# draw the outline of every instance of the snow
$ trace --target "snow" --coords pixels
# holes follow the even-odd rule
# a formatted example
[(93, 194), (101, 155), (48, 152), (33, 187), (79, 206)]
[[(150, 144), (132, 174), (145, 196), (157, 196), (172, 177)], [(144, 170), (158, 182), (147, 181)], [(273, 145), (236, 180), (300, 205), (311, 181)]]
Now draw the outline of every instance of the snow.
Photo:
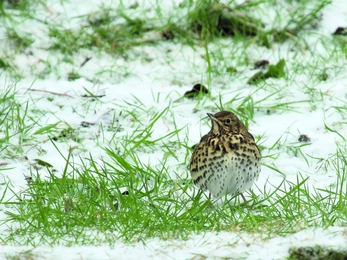
[(118, 241), (111, 245), (95, 247), (89, 246), (80, 246), (64, 247), (60, 246), (48, 247), (41, 246), (34, 248), (30, 247), (6, 246), (1, 247), (3, 254), (12, 255), (19, 254), (28, 250), (37, 259), (135, 259), (189, 259), (200, 256), (205, 259), (218, 259), (225, 258), (248, 259), (283, 259), (288, 256), (288, 246), (299, 247), (321, 245), (323, 244), (337, 250), (346, 247), (346, 234), (344, 228), (332, 228), (328, 230), (318, 229), (308, 229), (285, 237), (278, 237), (263, 241), (262, 238), (252, 235), (236, 232), (229, 232), (211, 233), (191, 236), (188, 241), (176, 240), (163, 241), (158, 239), (151, 239), (143, 243), (124, 244)]
[[(108, 131), (105, 137), (101, 135), (97, 124), (109, 125), (115, 113), (123, 134), (131, 132), (132, 119), (130, 115), (120, 116), (120, 105), (125, 106), (127, 102), (134, 105), (138, 102), (133, 96), (139, 97), (150, 113), (170, 107), (164, 123), (155, 125), (152, 138), (156, 139), (168, 133), (168, 126), (172, 131), (173, 113), (178, 129), (189, 125), (189, 144), (194, 145), (209, 128), (208, 121), (203, 119), (210, 110), (215, 104), (209, 100), (204, 109), (199, 108), (193, 113), (197, 102), (189, 100), (176, 101), (196, 82), (207, 81), (205, 51), (203, 47), (194, 50), (190, 47), (166, 42), (153, 46), (134, 47), (126, 58), (113, 56), (103, 53), (95, 53), (91, 50), (81, 50), (71, 65), (63, 62), (64, 56), (46, 49), (50, 42), (46, 26), (36, 20), (22, 20), (19, 33), (32, 33), (35, 37), (31, 53), (16, 53), (14, 63), (24, 77), (16, 83), (17, 97), (25, 106), (27, 101), (31, 110), (37, 110), (40, 124), (31, 130), (31, 135), (41, 127), (58, 122), (62, 130), (67, 126), (78, 127), (81, 121), (97, 123), (95, 127), (87, 128), (83, 134), (85, 138), (81, 148), (73, 151), (73, 156), (87, 158), (90, 150), (94, 159), (103, 158), (104, 152), (94, 139), (106, 146), (113, 133)], [(286, 236), (269, 237), (265, 234), (251, 234), (238, 231), (210, 232), (190, 235), (188, 240), (162, 240), (155, 238), (140, 242), (125, 243), (117, 239), (112, 245), (92, 246), (38, 246), (0, 245), (0, 259), (6, 259), (10, 256), (30, 253), (36, 259), (183, 259), (191, 258), (206, 259), (230, 258), (245, 259), (282, 259), (288, 256), (288, 248), (293, 247), (322, 245), (337, 249), (347, 248), (346, 227), (329, 227), (325, 228), (308, 228)], [(291, 112), (275, 111), (271, 116), (261, 111), (256, 111), (254, 123), (250, 121), (251, 132), (261, 136), (265, 146), (270, 147), (280, 138), (281, 148), (293, 145), (301, 134), (308, 134), (313, 144), (302, 148), (305, 154), (318, 158), (327, 158), (336, 152), (336, 142), (342, 141), (339, 135), (326, 131), (324, 124), (339, 131), (343, 136), (347, 136), (347, 127), (339, 122), (344, 118), (331, 107), (345, 105), (343, 100), (347, 92), (346, 84), (347, 72), (344, 62), (339, 60), (341, 68), (332, 67), (328, 62), (327, 69), (331, 75), (327, 83), (320, 83), (314, 91), (324, 95), (324, 102), (316, 104), (312, 102), (313, 109), (307, 104), (293, 104), (297, 111)], [(36, 157), (51, 163), (61, 173), (65, 165), (65, 161), (46, 136), (42, 134), (41, 154), (39, 149), (29, 149), (24, 152), (27, 158), (12, 160), (4, 157), (0, 160), (9, 163), (6, 167), (12, 169), (1, 172), (4, 182), (10, 181), (13, 192), (20, 192), (28, 185), (24, 177), (29, 175), (30, 164)], [(77, 18), (95, 12), (102, 4), (107, 7), (116, 7), (113, 1), (90, 1), (47, 1), (45, 5), (39, 5), (39, 18), (66, 28), (77, 27)], [(278, 158), (266, 157), (262, 162), (269, 165), (274, 165), (281, 171), (286, 173), (286, 180), (296, 182), (298, 172), (310, 177), (309, 185), (325, 189), (336, 182), (336, 176), (320, 169), (318, 162), (310, 158), (307, 164), (303, 159), (278, 150)], [(285, 45), (275, 45), (272, 50), (252, 46), (248, 49), (228, 49), (230, 43), (224, 39), (214, 45), (210, 44), (210, 54), (224, 45), (223, 52), (236, 56), (246, 51), (255, 60), (268, 59), (272, 65), (282, 58), (289, 60), (300, 57), (303, 66), (312, 60), (314, 54), (293, 52)], [(243, 98), (254, 92), (251, 85), (245, 89), (245, 82), (255, 72), (241, 67), (246, 72), (232, 82), (222, 76), (213, 80), (211, 89), (213, 97), (222, 92), (226, 102), (238, 94)], [(289, 80), (275, 80), (279, 91), (274, 98), (260, 103), (264, 106), (311, 99), (300, 89), (304, 86), (314, 87), (307, 74), (293, 79), (291, 92), (282, 91)], [(324, 10), (318, 32), (328, 38), (338, 26), (347, 26), (347, 2), (343, 0), (335, 0)], [(253, 189), (258, 195), (264, 186), (278, 185), (284, 177), (264, 166), (259, 179)], [(151, 8), (158, 3), (164, 12), (170, 13), (181, 1), (137, 1), (141, 7)], [(325, 57), (331, 56), (316, 35), (306, 35), (308, 44)], [(159, 152), (144, 153), (140, 155), (144, 163), (158, 164), (164, 155)], [(77, 71), (83, 78), (70, 82), (66, 75), (83, 62), (86, 57), (93, 58)], [(101, 103), (91, 103), (80, 97), (86, 93), (86, 89), (97, 95), (106, 94)], [(170, 162), (174, 173), (178, 172), (184, 176), (190, 176), (173, 158)], [(45, 62), (52, 63), (51, 73), (43, 79), (31, 76), (46, 70)], [(260, 100), (270, 94), (266, 86), (255, 94), (255, 100)], [(6, 42), (5, 30), (0, 29), (0, 43), (3, 48), (10, 48)], [(13, 80), (0, 74), (0, 87), (5, 88)], [(75, 144), (59, 143), (59, 149), (65, 153)], [(6, 207), (0, 206), (0, 220), (5, 220)], [(54, 96), (52, 101), (47, 98), (52, 96), (49, 92), (65, 93), (65, 96)], [(7, 223), (0, 227), (0, 233), (8, 232)], [(150, 117), (145, 113), (138, 116), (145, 122)], [(156, 14), (153, 10), (143, 15), (154, 18)], [(176, 154), (182, 159), (185, 155), (183, 149)], [(229, 66), (237, 66), (236, 61), (231, 60)], [(124, 7), (127, 13), (138, 12)], [(8, 192), (4, 200), (11, 199)], [(321, 71), (311, 71), (315, 75)]]

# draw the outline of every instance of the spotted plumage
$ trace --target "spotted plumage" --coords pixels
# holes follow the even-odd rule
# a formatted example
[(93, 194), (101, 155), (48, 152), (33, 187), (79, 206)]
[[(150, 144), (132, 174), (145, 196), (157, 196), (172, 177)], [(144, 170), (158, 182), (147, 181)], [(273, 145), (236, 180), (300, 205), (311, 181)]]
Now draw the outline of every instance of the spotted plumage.
[(247, 130), (244, 124), (239, 120), (235, 114), (227, 111), (222, 111), (213, 115), (209, 113), (207, 115), (210, 117), (212, 124), (211, 130), (201, 138), (200, 142), (196, 147), (192, 155), (190, 163), (190, 170), (192, 179), (195, 185), (204, 190), (208, 190), (214, 197), (220, 197), (229, 194), (233, 196), (250, 189), (256, 179), (258, 179), (261, 168), (261, 158), (260, 151), (256, 144), (253, 136)]

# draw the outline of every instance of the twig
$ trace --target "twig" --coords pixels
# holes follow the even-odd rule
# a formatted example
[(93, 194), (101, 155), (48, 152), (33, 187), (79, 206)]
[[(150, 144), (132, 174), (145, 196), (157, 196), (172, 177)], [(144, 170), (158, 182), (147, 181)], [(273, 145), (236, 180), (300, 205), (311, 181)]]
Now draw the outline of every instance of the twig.
[(86, 57), (84, 61), (81, 63), (80, 67), (82, 67), (93, 57)]
[(162, 120), (165, 126), (167, 127), (168, 131), (169, 132), (170, 132), (170, 128), (169, 127), (166, 123), (163, 117)]
[(0, 167), (5, 166), (9, 164), (8, 162), (0, 162)]
[(54, 13), (50, 7), (47, 7), (49, 6), (45, 3), (43, 2), (45, 1), (41, 1), (41, 4), (45, 6), (44, 7), (49, 14), (50, 12), (50, 15), (54, 15)]
[(88, 98), (100, 98), (106, 96), (105, 94), (99, 95), (90, 95), (84, 94), (82, 95), (81, 96), (81, 97)]
[(63, 93), (53, 92), (45, 90), (37, 89), (32, 89), (30, 88), (27, 90), (31, 91), (42, 92), (51, 94), (60, 96), (64, 96), (72, 98), (74, 98), (73, 96)]

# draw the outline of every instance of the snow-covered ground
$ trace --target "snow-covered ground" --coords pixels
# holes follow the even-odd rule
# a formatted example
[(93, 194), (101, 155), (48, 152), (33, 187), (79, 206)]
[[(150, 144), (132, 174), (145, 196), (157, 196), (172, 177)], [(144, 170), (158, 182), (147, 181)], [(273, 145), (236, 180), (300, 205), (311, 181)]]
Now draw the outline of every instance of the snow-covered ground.
[[(249, 66), (237, 67), (237, 61), (230, 60), (228, 66), (235, 66), (240, 73), (233, 77), (223, 74), (212, 74), (212, 80), (209, 86), (212, 98), (198, 105), (196, 100), (180, 99), (197, 81), (208, 85), (208, 78), (205, 47), (192, 48), (181, 43), (164, 41), (155, 45), (140, 45), (116, 57), (106, 53), (97, 53), (93, 50), (81, 49), (73, 55), (73, 60), (67, 61), (65, 56), (49, 49), (51, 42), (46, 24), (73, 29), (79, 27), (83, 17), (99, 10), (101, 5), (108, 8), (119, 8), (119, 1), (48, 1), (44, 4), (38, 2), (35, 19), (25, 19), (15, 15), (17, 11), (8, 9), (17, 23), (17, 34), (30, 33), (35, 40), (25, 52), (16, 52), (5, 36), (9, 24), (0, 29), (1, 57), (11, 57), (11, 62), (22, 77), (19, 81), (5, 72), (0, 74), (0, 88), (4, 89), (13, 85), (17, 89), (16, 99), (29, 109), (30, 118), (26, 118), (28, 124), (38, 122), (30, 131), (29, 136), (45, 126), (59, 122), (57, 128), (62, 129), (69, 125), (76, 129), (84, 121), (96, 124), (80, 131), (81, 143), (56, 143), (60, 151), (66, 156), (71, 147), (79, 147), (71, 153), (77, 158), (88, 158), (90, 152), (96, 161), (105, 156), (103, 148), (108, 146), (114, 132), (100, 130), (100, 126), (108, 127), (115, 113), (122, 136), (133, 131), (133, 118), (128, 114), (122, 116), (122, 110), (135, 110), (139, 120), (146, 123), (154, 113), (162, 111), (168, 107), (168, 112), (153, 127), (152, 139), (159, 138), (176, 129), (187, 128), (179, 134), (182, 139), (189, 137), (188, 145), (196, 144), (210, 128), (205, 112), (217, 112), (218, 96), (221, 95), (223, 104), (237, 96), (244, 98), (251, 94), (258, 107), (249, 126), (250, 133), (261, 138), (263, 163), (277, 168), (279, 173), (264, 165), (254, 193), (259, 194), (263, 187), (280, 184), (285, 174), (286, 179), (296, 184), (298, 173), (309, 178), (308, 185), (317, 188), (327, 189), (336, 183), (336, 172), (328, 161), (333, 159), (338, 146), (346, 147), (343, 137), (347, 136), (346, 114), (337, 112), (336, 107), (345, 107), (347, 92), (347, 70), (346, 53), (339, 52), (328, 46), (337, 27), (347, 27), (347, 0), (333, 0), (323, 11), (317, 29), (308, 30), (307, 35), (302, 35), (307, 45), (305, 50), (293, 49), (293, 43), (274, 44), (270, 50), (253, 44), (245, 50), (228, 38), (209, 44), (212, 66), (216, 68), (226, 66), (213, 57), (221, 51), (223, 56), (246, 56), (253, 62), (266, 58), (273, 65), (282, 58), (286, 60), (287, 79), (268, 79), (272, 83), (259, 89), (245, 83), (256, 72)], [(125, 243), (119, 239), (111, 245), (93, 246), (24, 246), (0, 242), (0, 259), (23, 259), (90, 259), (217, 259), (221, 258), (242, 259), (283, 259), (288, 256), (288, 248), (319, 245), (335, 249), (347, 249), (347, 229), (343, 226), (325, 228), (308, 228), (293, 234), (266, 239), (266, 235), (235, 231), (211, 232), (190, 235), (188, 240), (162, 240), (154, 238), (139, 242)], [(0, 173), (3, 179), (0, 189), (1, 193), (5, 191), (5, 183), (10, 182), (13, 193), (20, 192), (28, 186), (24, 176), (30, 175), (30, 168), (36, 158), (51, 163), (59, 176), (65, 166), (65, 160), (45, 135), (35, 135), (35, 145), (24, 146), (23, 158), (11, 158), (7, 154), (0, 158), (7, 168)], [(160, 6), (163, 16), (176, 12), (181, 1), (150, 1), (142, 0), (137, 9), (124, 9), (127, 14), (137, 16), (142, 13), (146, 19), (154, 19), (158, 14), (155, 7)], [(168, 164), (172, 172), (172, 178), (179, 174), (181, 178), (190, 178), (186, 166), (180, 163), (185, 160), (186, 148), (175, 151), (179, 160), (169, 157)], [(159, 165), (163, 157), (163, 151), (149, 151), (145, 149), (138, 155), (142, 161), (152, 165)], [(297, 145), (300, 134), (308, 135), (312, 143), (300, 149), (306, 156), (296, 156), (290, 147)], [(0, 226), (0, 236), (8, 236), (9, 228), (17, 223), (7, 222)], [(100, 101), (93, 102), (81, 96), (87, 94), (87, 90), (96, 95), (104, 95)], [(317, 82), (312, 79), (322, 72), (323, 67), (329, 76), (326, 81)], [(268, 27), (272, 18), (280, 8), (274, 4), (274, 10), (269, 9), (269, 16), (264, 18)], [(6, 221), (8, 206), (0, 205), (0, 221)], [(82, 78), (68, 82), (68, 73), (76, 70)], [(270, 109), (284, 103), (288, 104), (286, 109)], [(11, 200), (12, 194), (7, 191), (3, 201)], [(148, 112), (133, 109), (137, 105), (145, 107)], [(79, 67), (86, 57), (92, 57), (84, 66)], [(342, 137), (332, 131), (327, 131), (326, 126), (337, 131)], [(241, 101), (237, 101), (229, 107), (237, 106)], [(145, 37), (159, 37), (154, 33)], [(284, 14), (290, 11), (281, 9)]]
[(345, 248), (346, 244), (346, 236), (344, 228), (332, 228), (325, 230), (320, 229), (310, 229), (285, 237), (278, 237), (265, 241), (252, 235), (241, 233), (224, 232), (218, 233), (209, 233), (202, 235), (192, 235), (188, 241), (176, 240), (164, 241), (157, 239), (150, 239), (144, 243), (124, 244), (120, 242), (116, 242), (111, 247), (108, 245), (95, 247), (91, 246), (80, 246), (64, 247), (60, 246), (48, 247), (39, 246), (35, 248), (31, 247), (5, 246), (1, 247), (3, 254), (14, 255), (19, 255), (29, 249), (33, 259), (285, 259), (288, 255), (288, 247), (301, 247), (319, 245), (323, 245), (333, 249), (338, 249)]

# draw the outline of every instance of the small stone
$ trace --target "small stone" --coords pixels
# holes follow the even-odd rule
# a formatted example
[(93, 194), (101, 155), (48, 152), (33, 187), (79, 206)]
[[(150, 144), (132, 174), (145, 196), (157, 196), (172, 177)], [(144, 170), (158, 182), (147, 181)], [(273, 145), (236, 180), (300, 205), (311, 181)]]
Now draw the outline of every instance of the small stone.
[(261, 61), (257, 61), (254, 65), (254, 69), (265, 69), (265, 68), (269, 63), (269, 61), (267, 60), (259, 60)]
[(309, 142), (312, 140), (306, 135), (302, 134), (301, 136), (300, 134), (298, 141), (301, 142)]
[(203, 85), (199, 83), (198, 83), (193, 86), (192, 90), (188, 91), (184, 94), (184, 97), (191, 98), (193, 98), (199, 95), (199, 93), (208, 94), (209, 92), (207, 88)]
[(345, 36), (347, 35), (347, 31), (345, 27), (338, 27), (333, 34), (334, 35), (340, 35)]

